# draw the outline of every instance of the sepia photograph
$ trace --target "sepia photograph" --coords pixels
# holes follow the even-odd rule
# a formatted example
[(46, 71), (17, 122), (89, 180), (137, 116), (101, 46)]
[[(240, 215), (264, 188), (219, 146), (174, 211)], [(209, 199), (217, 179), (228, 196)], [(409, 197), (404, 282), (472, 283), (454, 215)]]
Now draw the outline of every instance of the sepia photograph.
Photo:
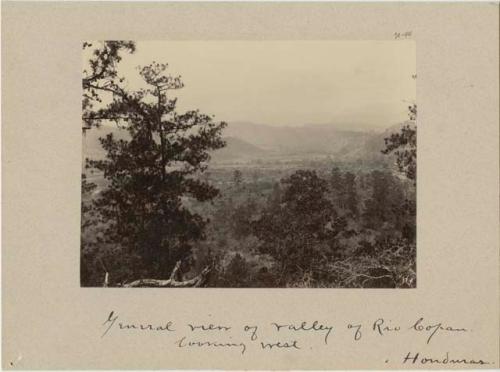
[(414, 41), (87, 41), (82, 44), (82, 136), (80, 268), (81, 287), (248, 288), (417, 288), (416, 254), (417, 121), (415, 45)]
[(2, 368), (6, 370), (339, 371), (494, 369), (500, 366), (499, 267), (499, 22), (499, 3), (409, 2), (144, 2), (134, 1), (24, 2), (8, 0), (2, 4), (2, 258)]

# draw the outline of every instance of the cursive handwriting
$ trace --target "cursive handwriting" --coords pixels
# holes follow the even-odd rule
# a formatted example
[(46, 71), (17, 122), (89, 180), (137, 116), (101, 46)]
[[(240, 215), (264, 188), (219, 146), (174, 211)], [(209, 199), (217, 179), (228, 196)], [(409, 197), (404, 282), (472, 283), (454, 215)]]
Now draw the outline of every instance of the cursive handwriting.
[[(129, 330), (150, 331), (161, 331), (174, 332), (173, 323), (170, 321), (162, 325), (142, 324), (138, 324), (134, 323), (126, 324), (119, 322), (117, 325), (120, 330), (124, 330), (125, 329)], [(118, 315), (114, 315), (114, 311), (111, 311), (108, 317), (102, 326), (107, 327), (101, 337), (105, 336), (115, 324), (118, 318)]]
[(471, 365), (469, 364), (484, 365), (491, 363), (484, 361), (481, 359), (475, 359), (459, 357), (450, 358), (448, 351), (444, 357), (427, 357), (421, 356), (419, 352), (413, 354), (409, 351), (403, 359), (402, 364), (414, 364), (418, 363), (423, 364), (460, 364)]
[(206, 325), (196, 325), (188, 324), (188, 326), (191, 330), (192, 331), (198, 330), (205, 331), (229, 331), (231, 328), (232, 327), (217, 325), (210, 324)]
[(395, 326), (391, 326), (393, 325), (386, 324), (386, 322), (383, 318), (379, 318), (373, 323), (372, 328), (375, 331), (380, 335), (382, 336), (387, 333), (390, 332), (399, 332), (401, 329), (401, 327), (397, 325)]
[(252, 341), (256, 340), (258, 338), (257, 334), (258, 326), (253, 326), (245, 325), (243, 329), (246, 332), (251, 332), (251, 336), (250, 337)]
[(237, 343), (229, 342), (207, 341), (192, 341), (186, 340), (186, 337), (182, 337), (182, 338), (174, 343), (180, 348), (191, 347), (197, 347), (202, 348), (206, 347), (219, 348), (241, 348), (241, 354), (244, 354), (246, 350), (246, 344), (242, 342)]
[[(360, 320), (350, 319), (340, 320), (335, 323), (323, 322), (316, 320), (290, 322), (278, 319), (274, 322), (259, 323), (252, 319), (247, 319), (243, 324), (233, 324), (225, 319), (203, 322), (193, 321), (179, 322), (167, 321), (155, 323), (122, 321), (121, 316), (115, 311), (110, 311), (101, 326), (101, 338), (111, 332), (126, 331), (129, 335), (133, 332), (145, 335), (152, 333), (173, 335), (168, 345), (181, 349), (201, 352), (210, 350), (229, 353), (234, 352), (238, 355), (244, 355), (250, 351), (270, 353), (305, 352), (302, 350), (312, 350), (322, 344), (329, 347), (333, 339), (339, 346), (343, 343), (363, 343), (365, 338), (378, 338), (390, 342), (398, 342), (398, 338), (404, 334), (411, 340), (411, 349), (432, 342), (439, 343), (439, 350), (443, 350), (449, 338), (467, 334), (473, 330), (460, 326), (452, 325), (442, 320), (433, 321), (423, 317), (415, 317), (411, 320), (396, 320), (382, 317)], [(432, 354), (432, 349), (426, 350), (427, 354), (422, 354), (422, 351), (411, 351), (396, 358), (385, 355), (385, 363), (396, 360), (398, 364), (410, 365), (487, 365), (492, 363), (473, 356), (453, 355), (453, 350), (442, 354)], [(305, 335), (315, 336), (313, 341), (311, 337), (301, 337)], [(480, 334), (476, 332), (471, 335)]]
[(465, 328), (456, 328), (449, 326), (444, 326), (441, 322), (434, 324), (425, 324), (424, 318), (420, 318), (408, 329), (414, 330), (420, 332), (427, 332), (429, 335), (427, 339), (427, 344), (429, 344), (431, 340), (438, 331), (455, 332), (465, 332), (469, 331)]
[(362, 330), (361, 332), (362, 325), (360, 324), (348, 324), (347, 327), (349, 329), (355, 329), (354, 334), (354, 340), (357, 341), (361, 339), (362, 335)]
[(291, 349), (289, 348), (296, 349), (301, 349), (298, 345), (298, 340), (294, 340), (290, 342), (285, 342), (267, 343), (261, 342), (261, 348), (263, 349), (267, 349), (272, 350), (273, 348), (282, 349)]
[(292, 331), (306, 331), (321, 332), (325, 332), (324, 341), (325, 344), (328, 344), (328, 338), (333, 329), (333, 326), (324, 325), (319, 323), (318, 321), (314, 321), (310, 326), (307, 322), (303, 322), (299, 325), (291, 324), (284, 324), (270, 323), (275, 327), (278, 332), (283, 328)]

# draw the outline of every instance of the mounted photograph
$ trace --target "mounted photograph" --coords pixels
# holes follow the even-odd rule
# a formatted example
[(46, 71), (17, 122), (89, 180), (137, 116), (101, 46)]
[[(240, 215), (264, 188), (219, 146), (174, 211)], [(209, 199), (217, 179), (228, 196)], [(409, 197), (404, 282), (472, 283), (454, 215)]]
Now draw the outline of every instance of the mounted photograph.
[(417, 288), (416, 254), (417, 119), (415, 42), (410, 40), (376, 41), (87, 41), (82, 44), (82, 124), (80, 287), (243, 288)]

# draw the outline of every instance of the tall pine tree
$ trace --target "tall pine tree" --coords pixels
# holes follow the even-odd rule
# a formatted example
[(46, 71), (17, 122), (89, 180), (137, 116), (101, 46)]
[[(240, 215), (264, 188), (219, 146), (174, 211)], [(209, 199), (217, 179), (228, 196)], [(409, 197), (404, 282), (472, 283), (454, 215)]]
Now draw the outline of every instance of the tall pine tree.
[(212, 117), (195, 110), (180, 114), (176, 110), (176, 99), (169, 96), (169, 91), (184, 88), (180, 77), (167, 74), (167, 65), (154, 62), (139, 69), (145, 87), (136, 91), (128, 91), (114, 72), (98, 84), (93, 80), (86, 85), (85, 77), (83, 83), (89, 97), (94, 97), (92, 91), (96, 94), (94, 101), (100, 102), (99, 93), (107, 93), (109, 103), (93, 110), (85, 101), (89, 99), (84, 96), (84, 122), (90, 128), (93, 123), (112, 120), (128, 133), (127, 139), (115, 139), (112, 133), (99, 140), (106, 153), (106, 158), (102, 160), (87, 160), (87, 167), (101, 171), (108, 182), (106, 187), (94, 201), (93, 208), (97, 211), (105, 231), (106, 242), (118, 245), (124, 252), (138, 254), (151, 277), (168, 277), (177, 261), (190, 262), (192, 244), (204, 238), (204, 230), (207, 220), (189, 210), (183, 203), (184, 198), (192, 198), (202, 202), (213, 199), (219, 191), (198, 176), (206, 170), (210, 151), (223, 147), (225, 143), (220, 136), (226, 124), (222, 122), (215, 122)]

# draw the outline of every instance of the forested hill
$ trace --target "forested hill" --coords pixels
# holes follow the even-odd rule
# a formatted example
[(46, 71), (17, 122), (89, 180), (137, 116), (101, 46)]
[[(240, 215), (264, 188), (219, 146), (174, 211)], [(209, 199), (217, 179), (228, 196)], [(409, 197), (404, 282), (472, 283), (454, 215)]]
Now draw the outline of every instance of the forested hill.
[[(231, 123), (225, 128), (223, 136), (227, 143), (227, 146), (212, 153), (212, 162), (217, 163), (223, 163), (235, 161), (246, 161), (275, 159), (276, 157), (321, 155), (330, 156), (335, 160), (351, 162), (357, 161), (384, 162), (389, 160), (380, 152), (384, 147), (384, 138), (400, 129), (403, 124), (395, 125), (383, 131), (360, 131), (340, 129), (334, 125), (306, 125), (299, 127), (278, 127), (261, 124), (237, 122)], [(103, 158), (104, 152), (99, 141), (99, 137), (103, 137), (108, 133), (113, 133), (115, 137), (123, 139), (127, 137), (127, 132), (112, 125), (107, 125), (87, 131), (83, 139), (83, 150), (86, 157), (97, 159)]]

